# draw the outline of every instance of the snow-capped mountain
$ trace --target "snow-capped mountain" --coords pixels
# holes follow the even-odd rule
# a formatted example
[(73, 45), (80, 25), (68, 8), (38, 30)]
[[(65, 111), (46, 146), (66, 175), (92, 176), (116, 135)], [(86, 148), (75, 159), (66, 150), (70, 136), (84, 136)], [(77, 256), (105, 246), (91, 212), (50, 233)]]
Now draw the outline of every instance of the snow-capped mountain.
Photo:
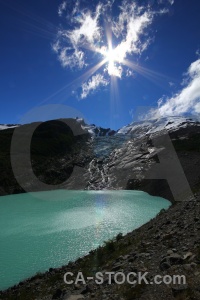
[(121, 129), (117, 131), (117, 134), (131, 134), (133, 138), (134, 137), (140, 137), (147, 134), (151, 134), (165, 130), (170, 131), (176, 131), (177, 129), (184, 128), (188, 126), (196, 125), (200, 126), (199, 118), (195, 117), (190, 118), (177, 116), (173, 116), (171, 117), (165, 117), (157, 119), (150, 120), (144, 121), (133, 122), (130, 124), (121, 128)]
[[(134, 122), (122, 128), (116, 132), (110, 129), (106, 129), (93, 125), (89, 125), (85, 123), (83, 119), (78, 118), (74, 119), (68, 119), (80, 134), (73, 136), (72, 131), (68, 129), (62, 124), (61, 120), (56, 120), (45, 122), (37, 130), (37, 134), (33, 140), (33, 165), (35, 172), (43, 182), (50, 184), (57, 184), (58, 181), (63, 183), (62, 187), (66, 189), (86, 189), (90, 190), (113, 189), (137, 189), (146, 191), (152, 194), (159, 195), (168, 199), (173, 199), (168, 186), (152, 181), (145, 183), (145, 173), (150, 170), (158, 160), (158, 154), (162, 151), (168, 152), (162, 144), (161, 147), (154, 143), (154, 134), (157, 139), (158, 133), (162, 135), (164, 130), (168, 131), (173, 144), (190, 184), (194, 189), (198, 189), (199, 185), (200, 171), (200, 123), (197, 118), (183, 117), (170, 117), (153, 120)], [(0, 161), (1, 170), (0, 183), (0, 195), (16, 193), (22, 192), (22, 188), (17, 184), (10, 166), (10, 142), (12, 138), (12, 130), (4, 131), (6, 129), (18, 126), (13, 124), (11, 125), (0, 125), (0, 150), (1, 154)], [(38, 191), (40, 188), (27, 180), (26, 171), (21, 174), (26, 186), (31, 187), (31, 191)], [(22, 131), (21, 141), (26, 136), (24, 133), (28, 132), (32, 124), (21, 125)], [(23, 161), (24, 150), (18, 154), (22, 156)]]
[(111, 136), (115, 134), (116, 132), (116, 131), (109, 129), (111, 128), (105, 128), (107, 129), (97, 126), (96, 126), (93, 124), (89, 125), (82, 126), (83, 129), (88, 131), (92, 136), (100, 137), (101, 136)]
[(90, 124), (90, 125), (85, 123), (83, 118), (76, 118), (76, 121), (81, 124), (81, 128), (87, 132), (92, 135), (92, 137), (109, 136), (115, 135), (116, 131), (112, 130), (109, 128), (103, 128), (94, 124)]
[[(140, 137), (144, 135), (160, 132), (164, 130), (170, 131), (175, 131), (178, 129), (183, 128), (194, 125), (200, 126), (200, 118), (193, 116), (189, 117), (175, 116), (165, 117), (156, 119), (141, 121), (133, 122), (127, 125), (116, 131), (109, 128), (103, 128), (94, 124), (86, 124), (82, 118), (76, 118), (76, 122), (80, 123), (82, 129), (89, 133), (93, 137), (99, 137), (108, 136), (106, 137), (117, 135), (130, 135), (133, 137)], [(20, 126), (17, 124), (0, 124), (0, 130), (3, 130)]]
[(94, 123), (89, 125), (85, 123), (83, 119), (76, 119), (76, 121), (80, 123), (82, 128), (86, 131), (93, 137), (113, 136), (126, 135), (131, 135), (132, 138), (136, 138), (141, 137), (145, 135), (150, 135), (157, 132), (162, 132), (164, 129), (170, 132), (175, 131), (181, 128), (186, 128), (187, 126), (191, 126), (195, 125), (200, 126), (200, 118), (193, 116), (189, 117), (175, 116), (165, 117), (156, 119), (141, 121), (133, 122), (127, 125), (116, 131), (109, 128), (106, 129), (95, 125)]
[(199, 118), (195, 117), (181, 117), (177, 116), (175, 117), (168, 117), (156, 119), (145, 121), (133, 122), (128, 125), (123, 127), (117, 131), (111, 130), (110, 128), (106, 129), (93, 125), (88, 125), (84, 123), (83, 119), (77, 119), (77, 121), (81, 123), (81, 127), (90, 134), (93, 140), (93, 146), (96, 157), (107, 157), (111, 154), (114, 149), (121, 149), (122, 147), (129, 148), (132, 139), (138, 139), (142, 138), (146, 136), (150, 136), (155, 133), (161, 133), (166, 130), (170, 133), (179, 130), (183, 128), (194, 126), (200, 126)]
[[(181, 158), (183, 164), (183, 168), (188, 166), (187, 158), (195, 160), (195, 165), (191, 169), (191, 174), (187, 170), (189, 178), (191, 176), (191, 181), (192, 185), (197, 185), (200, 172), (198, 171), (200, 160), (199, 155), (195, 155), (195, 151), (199, 151), (199, 146), (200, 123), (198, 118), (180, 117), (167, 117), (153, 120), (134, 122), (120, 129), (112, 136), (95, 136), (92, 141), (93, 149), (95, 155), (88, 167), (89, 174), (88, 189), (135, 189), (139, 188), (151, 192), (155, 189), (154, 184), (147, 186), (144, 180), (145, 172), (151, 168), (157, 160), (157, 154), (161, 151), (167, 151), (166, 149), (157, 147), (152, 144), (152, 139), (154, 135), (163, 135), (167, 130), (171, 139)], [(163, 186), (161, 195), (172, 199), (169, 192), (168, 188)], [(184, 153), (189, 149), (193, 150), (186, 154)], [(133, 177), (138, 179), (133, 179)]]

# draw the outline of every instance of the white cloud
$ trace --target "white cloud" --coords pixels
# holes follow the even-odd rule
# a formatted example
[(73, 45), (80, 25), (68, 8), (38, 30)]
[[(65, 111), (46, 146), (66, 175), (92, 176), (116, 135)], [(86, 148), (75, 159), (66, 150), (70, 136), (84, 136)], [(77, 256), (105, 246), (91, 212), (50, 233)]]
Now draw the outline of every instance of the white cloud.
[(143, 8), (137, 7), (134, 2), (130, 3), (124, 1), (121, 7), (121, 12), (116, 22), (114, 21), (112, 26), (112, 30), (116, 37), (122, 36), (123, 38), (121, 42), (115, 49), (118, 56), (118, 60), (121, 61), (126, 58), (127, 54), (135, 53), (139, 53), (145, 50), (148, 44), (147, 40), (146, 38), (143, 42), (140, 38), (144, 31), (147, 26), (150, 25), (153, 19), (153, 12), (147, 11), (143, 11)]
[(109, 84), (108, 80), (107, 80), (99, 73), (95, 75), (86, 83), (84, 83), (83, 82), (82, 87), (81, 99), (83, 99), (87, 97), (89, 93), (94, 92), (98, 87), (103, 86), (107, 86)]
[(196, 54), (199, 58), (200, 56), (200, 50), (199, 48), (196, 52)]
[(113, 62), (115, 61), (110, 61), (112, 62), (109, 62), (108, 66), (105, 70), (107, 71), (108, 75), (113, 76), (119, 77), (120, 78), (122, 77), (123, 69), (121, 65), (117, 65)]
[(65, 36), (68, 37), (72, 45), (77, 46), (82, 43), (82, 44), (86, 42), (93, 45), (95, 41), (99, 41), (100, 37), (101, 37), (100, 28), (98, 25), (98, 21), (100, 14), (101, 9), (101, 5), (96, 6), (96, 11), (93, 17), (92, 14), (89, 10), (88, 12), (84, 13), (79, 17), (78, 22), (80, 26), (79, 27), (65, 33)]
[[(75, 67), (82, 68), (88, 64), (85, 61), (85, 49), (83, 49), (84, 45), (88, 45), (92, 46), (101, 39), (101, 29), (98, 24), (102, 6), (98, 4), (94, 13), (88, 10), (83, 11), (79, 11), (79, 2), (76, 2), (73, 9), (71, 16), (70, 14), (71, 25), (73, 24), (74, 29), (68, 30), (60, 29), (58, 33), (58, 38), (56, 42), (52, 45), (52, 49), (58, 54), (59, 61), (60, 61), (63, 67), (68, 67), (72, 68)], [(62, 14), (66, 6), (63, 1), (59, 10)]]
[(134, 77), (135, 76), (133, 71), (129, 69), (127, 69), (126, 73), (126, 77)]
[(65, 11), (67, 6), (67, 2), (65, 1), (64, 1), (59, 5), (58, 10), (58, 15), (61, 16), (62, 16), (63, 12)]
[(184, 81), (188, 84), (183, 87), (184, 88), (172, 97), (164, 99), (164, 98), (159, 99), (158, 104), (158, 108), (150, 111), (146, 116), (146, 118), (155, 118), (161, 116), (161, 117), (168, 116), (180, 115), (186, 113), (191, 113), (195, 114), (200, 113), (200, 59), (198, 59), (192, 63), (188, 69), (187, 73), (187, 81)]
[(164, 0), (157, 0), (158, 4), (165, 4), (167, 2), (171, 5), (173, 5), (175, 1), (173, 0), (166, 0), (168, 1)]
[[(57, 39), (51, 47), (56, 52), (61, 65), (66, 68), (73, 68), (82, 69), (91, 64), (92, 60), (96, 59), (98, 63), (104, 60), (104, 76), (115, 76), (121, 78), (127, 75), (127, 60), (129, 55), (139, 55), (146, 50), (152, 40), (147, 34), (147, 30), (150, 26), (154, 18), (157, 14), (162, 14), (168, 11), (164, 9), (155, 12), (151, 10), (149, 6), (143, 7), (138, 5), (133, 1), (124, 0), (120, 1), (108, 0), (110, 1), (102, 0), (100, 4), (90, 3), (90, 7), (85, 7), (85, 1), (73, 1), (73, 5), (68, 5), (66, 1), (62, 2), (58, 9), (58, 14), (65, 17), (65, 25), (67, 28), (60, 28), (57, 35)], [(115, 8), (115, 17), (112, 16), (112, 8)], [(171, 2), (174, 0), (167, 0)]]
[[(74, 3), (73, 11), (67, 15), (71, 29), (59, 29), (57, 41), (54, 43), (53, 48), (59, 55), (59, 59), (63, 66), (70, 66), (71, 62), (73, 66), (83, 66), (87, 65), (86, 58), (83, 54), (77, 56), (78, 53), (86, 52), (87, 48), (94, 51), (101, 53), (100, 49), (103, 45), (99, 46), (104, 39), (104, 45), (105, 45), (106, 30), (104, 22), (108, 19), (108, 12), (115, 1), (108, 1), (107, 4), (102, 2), (103, 3), (97, 5), (94, 10), (90, 9), (80, 9), (80, 1)], [(148, 47), (150, 40), (146, 35), (143, 40), (142, 37), (146, 30), (152, 22), (155, 13), (148, 8), (140, 7), (135, 4), (135, 2), (131, 2), (124, 0), (118, 8), (119, 12), (118, 16), (115, 20), (110, 15), (110, 23), (109, 25), (115, 37), (121, 39), (115, 49), (115, 57), (118, 62), (122, 62), (122, 60), (126, 58), (127, 54), (131, 54), (133, 53), (138, 54), (144, 51)], [(59, 13), (61, 16), (66, 9), (67, 4), (65, 0), (59, 7)], [(80, 56), (81, 62), (77, 61)], [(60, 46), (58, 49), (58, 42)], [(68, 60), (70, 63), (66, 63)]]
[(66, 47), (64, 48), (58, 50), (58, 51), (60, 50), (59, 55), (58, 57), (60, 62), (63, 67), (68, 67), (72, 68), (76, 66), (77, 67), (81, 69), (85, 65), (84, 58), (84, 52), (80, 50), (76, 49), (78, 48), (73, 49), (73, 53), (70, 55), (68, 55), (68, 52), (72, 50), (71, 49), (70, 47)]

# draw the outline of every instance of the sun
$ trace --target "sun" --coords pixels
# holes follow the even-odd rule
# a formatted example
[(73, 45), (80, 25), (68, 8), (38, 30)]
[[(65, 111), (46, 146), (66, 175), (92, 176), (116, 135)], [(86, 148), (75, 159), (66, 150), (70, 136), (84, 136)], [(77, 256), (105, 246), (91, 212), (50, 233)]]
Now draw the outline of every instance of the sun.
[(116, 61), (117, 58), (116, 55), (115, 51), (111, 48), (112, 49), (108, 49), (106, 53), (104, 54), (107, 61), (109, 63)]
[(119, 48), (117, 47), (113, 49), (111, 45), (106, 51), (103, 52), (105, 53), (103, 53), (106, 59), (109, 63), (112, 62), (123, 63), (123, 57), (120, 55)]

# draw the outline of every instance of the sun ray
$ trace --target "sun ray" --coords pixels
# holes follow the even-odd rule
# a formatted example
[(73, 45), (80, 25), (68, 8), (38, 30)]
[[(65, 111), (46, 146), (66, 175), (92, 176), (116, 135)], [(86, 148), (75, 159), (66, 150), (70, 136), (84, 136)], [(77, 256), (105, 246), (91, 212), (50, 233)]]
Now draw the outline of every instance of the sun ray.
[(119, 114), (121, 110), (121, 104), (119, 91), (118, 82), (119, 78), (115, 76), (111, 76), (110, 85), (110, 127), (113, 128), (115, 127), (117, 122), (117, 118), (119, 117)]
[(53, 32), (49, 31), (45, 28), (43, 28), (39, 26), (33, 24), (29, 22), (23, 21), (21, 19), (21, 23), (22, 23), (28, 26), (25, 29), (23, 26), (22, 30), (27, 33), (29, 34), (33, 34), (39, 37), (50, 40), (51, 42), (53, 38), (54, 39), (55, 39), (57, 35), (55, 31)]
[(112, 32), (111, 27), (107, 24), (106, 23), (106, 28), (105, 33), (106, 31), (107, 45), (107, 49), (106, 47), (107, 52), (103, 53), (104, 56), (108, 64), (107, 69), (108, 67), (108, 73), (110, 76), (110, 128), (114, 128), (116, 124), (115, 120), (118, 118), (118, 115), (120, 111), (120, 107), (121, 105), (119, 93), (118, 82), (118, 78), (116, 77), (120, 77), (119, 70), (117, 75), (117, 70), (115, 64), (115, 53), (113, 49), (112, 38)]
[(160, 86), (165, 89), (166, 88), (166, 84), (163, 84), (170, 81), (176, 81), (175, 79), (167, 76), (163, 74), (149, 69), (136, 64), (133, 62), (128, 60), (124, 60), (124, 65), (125, 65), (138, 73), (154, 83), (155, 84), (159, 86)]
[(20, 5), (13, 2), (11, 3), (12, 2), (8, 0), (5, 2), (3, 2), (3, 4), (18, 13), (20, 17), (19, 20), (21, 23), (26, 25), (26, 30), (23, 26), (22, 30), (26, 32), (40, 36), (44, 38), (55, 39), (60, 28), (56, 26), (47, 20), (33, 13), (27, 8), (24, 6), (20, 6)]
[(106, 28), (105, 33), (106, 31), (106, 36), (108, 47), (108, 49), (111, 49), (112, 47), (112, 33), (111, 26), (107, 24), (105, 26)]

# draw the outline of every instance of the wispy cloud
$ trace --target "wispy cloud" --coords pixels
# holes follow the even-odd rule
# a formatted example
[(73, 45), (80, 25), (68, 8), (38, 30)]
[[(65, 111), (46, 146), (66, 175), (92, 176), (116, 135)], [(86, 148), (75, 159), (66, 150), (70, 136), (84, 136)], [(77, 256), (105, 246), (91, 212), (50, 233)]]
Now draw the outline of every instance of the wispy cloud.
[(173, 0), (157, 0), (159, 4), (165, 4), (167, 2), (171, 5), (173, 5), (175, 1)]
[(129, 69), (127, 69), (126, 73), (126, 77), (134, 77), (135, 75), (133, 71)]
[[(152, 39), (148, 34), (148, 30), (156, 15), (166, 13), (167, 9), (162, 8), (154, 10), (149, 6), (139, 6), (133, 1), (124, 0), (120, 1), (110, 0), (108, 1), (104, 0), (96, 5), (91, 2), (89, 7), (85, 7), (85, 1), (74, 1), (73, 6), (67, 4), (67, 1), (62, 2), (58, 9), (59, 16), (65, 17), (65, 27), (60, 28), (56, 40), (52, 46), (53, 50), (57, 53), (61, 65), (66, 68), (75, 68), (79, 70), (103, 60), (107, 65), (101, 73), (106, 77), (115, 76), (121, 78), (126, 77), (128, 67), (124, 62), (132, 55), (139, 56), (142, 52), (146, 50)], [(112, 9), (116, 11), (112, 16)], [(172, 4), (173, 0), (167, 0)]]
[(133, 2), (124, 1), (120, 8), (121, 12), (118, 17), (117, 21), (114, 21), (112, 25), (112, 30), (114, 34), (117, 38), (122, 37), (122, 41), (117, 45), (116, 50), (119, 62), (126, 58), (127, 54), (140, 53), (145, 50), (148, 44), (148, 39), (141, 40), (141, 37), (145, 30), (151, 23), (153, 19), (154, 13), (149, 10), (145, 10), (144, 8), (136, 6), (137, 5)]
[(61, 16), (62, 16), (63, 12), (65, 11), (67, 6), (67, 2), (65, 1), (64, 1), (59, 5), (58, 10), (58, 15)]
[(200, 49), (197, 49), (196, 54), (200, 59)]
[(103, 75), (99, 74), (94, 75), (88, 82), (82, 84), (82, 88), (81, 99), (82, 99), (86, 98), (89, 94), (90, 93), (95, 91), (98, 87), (103, 86), (107, 86), (109, 83), (109, 81), (104, 78)]
[(175, 4), (174, 3), (174, 0), (168, 0), (171, 5)]
[(168, 98), (162, 97), (164, 98), (159, 99), (158, 104), (158, 108), (151, 110), (146, 116), (146, 118), (153, 118), (169, 116), (174, 116), (181, 115), (186, 113), (199, 114), (200, 112), (200, 59), (195, 60), (189, 67), (186, 74), (185, 73), (186, 78), (184, 78), (184, 88), (172, 97)]
[(99, 19), (102, 6), (98, 4), (93, 14), (91, 10), (79, 11), (79, 2), (76, 2), (70, 17), (68, 17), (71, 27), (73, 26), (73, 29), (60, 29), (57, 40), (52, 46), (53, 50), (58, 54), (59, 61), (60, 61), (63, 67), (68, 67), (72, 68), (77, 67), (81, 69), (85, 66), (87, 66), (85, 59), (85, 50), (84, 45), (87, 45), (91, 47), (97, 42), (99, 42), (101, 38), (101, 29), (98, 24)]
[(175, 83), (170, 81), (169, 84), (170, 87), (172, 87), (176, 84)]
[(98, 25), (98, 21), (100, 14), (102, 5), (98, 5), (94, 14), (92, 16), (92, 12), (88, 11), (84, 13), (83, 12), (77, 16), (75, 20), (77, 24), (78, 22), (78, 28), (77, 26), (74, 30), (68, 31), (64, 31), (63, 34), (64, 37), (68, 38), (71, 43), (74, 47), (78, 47), (79, 46), (84, 45), (84, 43), (88, 43), (92, 45), (94, 45), (95, 41), (99, 41), (101, 37), (100, 28)]

